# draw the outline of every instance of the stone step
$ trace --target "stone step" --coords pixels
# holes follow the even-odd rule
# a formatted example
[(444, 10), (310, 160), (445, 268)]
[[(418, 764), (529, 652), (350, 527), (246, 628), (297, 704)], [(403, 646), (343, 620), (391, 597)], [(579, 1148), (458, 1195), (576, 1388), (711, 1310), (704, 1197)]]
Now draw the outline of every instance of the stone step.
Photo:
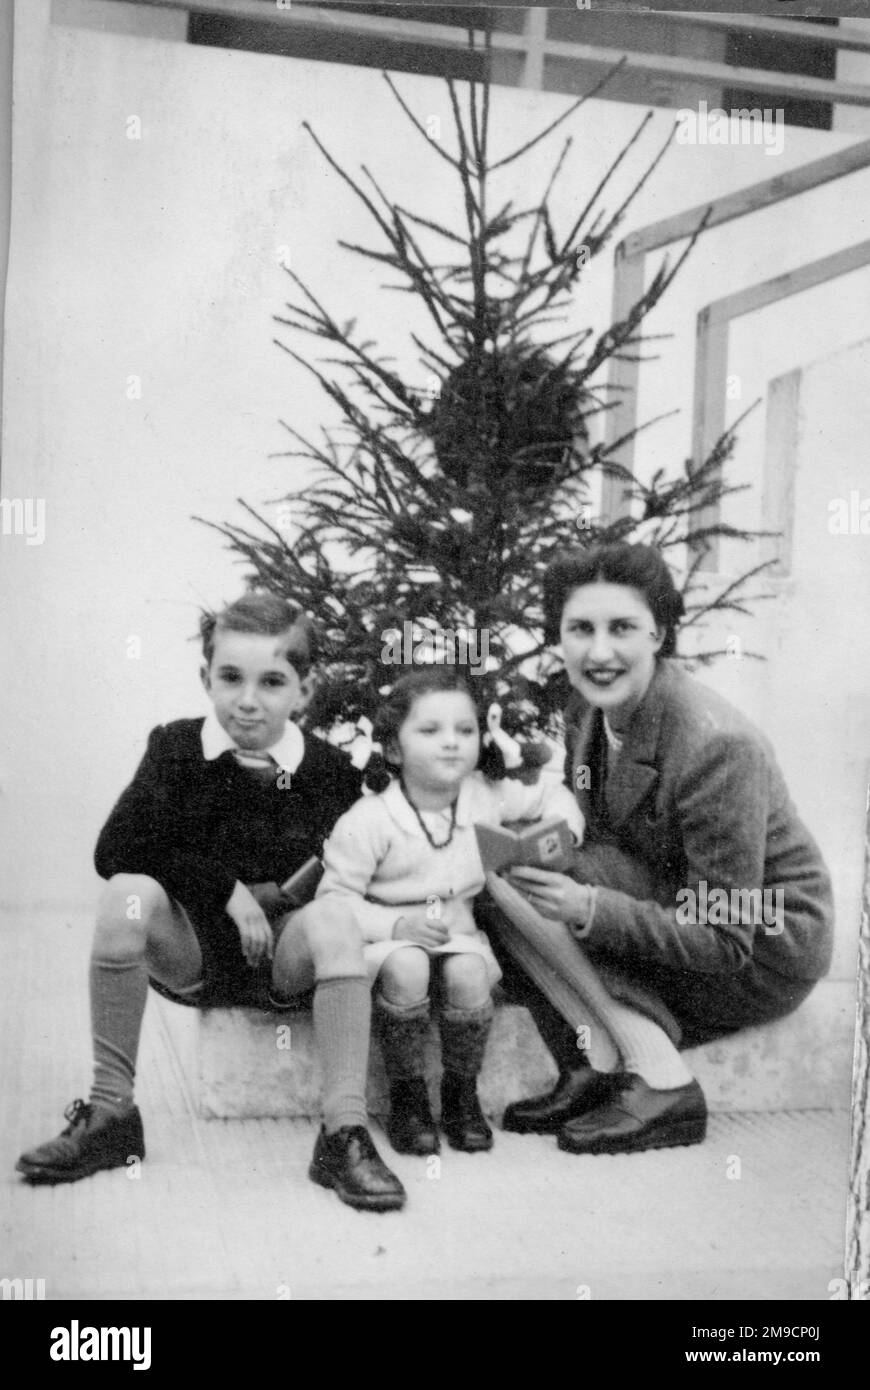
[[(208, 1118), (312, 1117), (320, 1112), (320, 1082), (310, 1012), (268, 1013), (244, 1009), (192, 1010), (155, 997), (199, 1115)], [(726, 1112), (850, 1108), (855, 1019), (855, 990), (847, 982), (823, 981), (804, 1004), (788, 1018), (685, 1053), (686, 1059), (702, 1085), (711, 1111)], [(478, 1091), (486, 1114), (498, 1116), (507, 1104), (549, 1088), (556, 1069), (526, 1009), (505, 1003), (498, 1005)], [(371, 1114), (384, 1114), (387, 1108), (387, 1087), (378, 1045), (372, 1042), (367, 1101)], [(441, 1053), (434, 1024), (427, 1048), (433, 1107), (436, 1103)]]

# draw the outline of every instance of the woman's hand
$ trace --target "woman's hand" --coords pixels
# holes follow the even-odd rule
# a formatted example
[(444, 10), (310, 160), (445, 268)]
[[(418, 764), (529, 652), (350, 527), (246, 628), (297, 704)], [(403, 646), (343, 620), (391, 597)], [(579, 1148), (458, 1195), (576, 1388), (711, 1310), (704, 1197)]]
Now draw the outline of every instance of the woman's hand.
[(428, 909), (420, 907), (408, 910), (395, 922), (392, 933), (393, 939), (406, 941), (419, 946), (432, 949), (445, 944), (449, 937), (447, 925), (441, 919), (427, 916)]
[(530, 903), (541, 916), (582, 927), (586, 925), (591, 913), (593, 895), (590, 884), (580, 883), (565, 874), (529, 867), (516, 866), (505, 875), (507, 881), (527, 898)]
[(274, 946), (272, 930), (262, 909), (248, 888), (238, 881), (224, 909), (238, 927), (242, 952), (250, 968), (256, 968), (264, 958), (272, 959)]

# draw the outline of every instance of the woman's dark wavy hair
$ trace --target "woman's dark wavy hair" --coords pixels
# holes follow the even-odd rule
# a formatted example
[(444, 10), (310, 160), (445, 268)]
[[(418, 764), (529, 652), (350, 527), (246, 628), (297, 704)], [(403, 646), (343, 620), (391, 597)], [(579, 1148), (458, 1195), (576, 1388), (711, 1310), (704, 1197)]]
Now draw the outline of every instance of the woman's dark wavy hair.
[[(382, 746), (384, 753), (373, 752), (365, 771), (365, 783), (374, 792), (382, 792), (399, 773), (399, 767), (389, 760), (389, 746), (397, 740), (399, 732), (409, 715), (416, 700), (430, 693), (448, 693), (458, 691), (468, 695), (475, 710), (481, 734), (485, 731), (485, 715), (475, 694), (471, 680), (456, 666), (433, 664), (403, 674), (397, 680), (378, 708), (373, 725), (372, 740)], [(500, 750), (493, 744), (484, 746), (481, 738), (481, 754), (477, 765), (486, 776), (495, 779), (504, 776), (504, 761)]]
[(659, 657), (670, 657), (676, 654), (677, 627), (685, 611), (682, 597), (675, 587), (671, 574), (659, 550), (648, 545), (618, 542), (560, 553), (551, 563), (544, 574), (543, 597), (545, 624), (545, 639), (549, 645), (559, 643), (562, 613), (570, 594), (579, 587), (600, 582), (623, 585), (636, 589), (643, 597), (657, 625), (664, 629), (665, 635)]

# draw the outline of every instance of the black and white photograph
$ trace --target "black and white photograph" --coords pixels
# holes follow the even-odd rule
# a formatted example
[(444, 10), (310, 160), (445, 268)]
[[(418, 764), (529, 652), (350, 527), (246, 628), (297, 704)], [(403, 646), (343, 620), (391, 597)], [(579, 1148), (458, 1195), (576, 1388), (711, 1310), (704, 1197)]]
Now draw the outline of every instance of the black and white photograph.
[(161, 1371), (145, 1305), (343, 1301), (549, 1301), (683, 1304), (687, 1317), (667, 1361), (826, 1362), (817, 1304), (870, 1300), (870, 841), (870, 468), (870, 10), (866, 2), (735, 4), (720, 10), (577, 0), (549, 6), (331, 3), (303, 0), (5, 0), (0, 7), (2, 369), (0, 885), (1, 1300), (67, 1304), (36, 1362), (117, 1361)]

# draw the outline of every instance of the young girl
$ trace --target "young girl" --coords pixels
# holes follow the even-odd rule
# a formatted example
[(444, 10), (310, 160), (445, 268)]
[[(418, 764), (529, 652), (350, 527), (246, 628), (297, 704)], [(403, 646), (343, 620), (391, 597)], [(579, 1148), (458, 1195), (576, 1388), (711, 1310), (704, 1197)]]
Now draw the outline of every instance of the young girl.
[(377, 716), (373, 736), (384, 752), (370, 763), (366, 781), (379, 795), (364, 797), (339, 819), (324, 849), (325, 873), (316, 896), (349, 899), (365, 940), (364, 955), (371, 980), (377, 983), (376, 1018), (390, 1086), (389, 1138), (396, 1151), (423, 1155), (436, 1152), (440, 1144), (428, 1101), (424, 1052), (430, 1013), (430, 982), (436, 986), (442, 1048), (441, 1125), (451, 1147), (471, 1152), (492, 1148), (492, 1134), (478, 1102), (476, 1084), (493, 1015), (491, 992), (501, 973), (487, 938), (475, 925), (471, 904), (484, 885), (484, 874), (473, 824), (538, 819), (542, 814), (563, 816), (579, 840), (583, 831), (582, 816), (568, 788), (541, 783), (532, 787), (512, 778), (489, 782), (479, 769), (481, 746), (479, 716), (468, 682), (454, 667), (433, 666), (401, 677)]

